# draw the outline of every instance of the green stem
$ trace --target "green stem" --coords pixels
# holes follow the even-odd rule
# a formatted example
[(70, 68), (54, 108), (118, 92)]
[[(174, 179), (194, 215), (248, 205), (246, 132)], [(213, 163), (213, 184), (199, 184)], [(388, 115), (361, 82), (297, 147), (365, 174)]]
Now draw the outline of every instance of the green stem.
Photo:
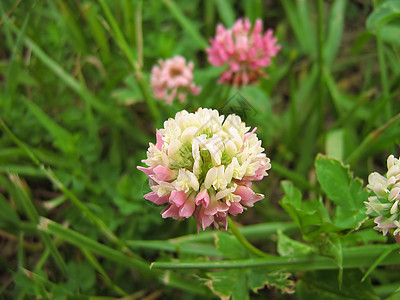
[(255, 247), (251, 244), (248, 241), (241, 233), (232, 219), (228, 216), (227, 218), (229, 227), (232, 233), (237, 239), (249, 252), (254, 254), (259, 257), (268, 258), (273, 258), (274, 256), (270, 254), (268, 254), (262, 251)]
[[(259, 258), (240, 260), (231, 260), (200, 262), (153, 262), (151, 266), (154, 269), (221, 269), (244, 268), (267, 267), (270, 271), (277, 270), (303, 271), (314, 270), (320, 270), (337, 269), (338, 265), (332, 259), (328, 257), (312, 255), (313, 256), (289, 257)], [(343, 248), (343, 268), (357, 268), (370, 266), (372, 261), (380, 256), (386, 249), (392, 249), (391, 253), (382, 260), (379, 265), (400, 265), (400, 255), (393, 249), (398, 249), (398, 245), (389, 244), (391, 245), (368, 245), (359, 247)]]
[[(293, 231), (298, 229), (297, 225), (293, 222), (272, 222), (268, 223), (264, 223), (253, 225), (244, 226), (239, 229), (240, 233), (248, 239), (255, 240), (261, 238), (265, 238), (270, 236), (276, 234), (278, 230), (287, 231)], [(168, 240), (172, 243), (178, 243), (201, 242), (213, 242), (215, 237), (213, 231), (207, 231), (197, 234), (192, 234), (175, 238)]]

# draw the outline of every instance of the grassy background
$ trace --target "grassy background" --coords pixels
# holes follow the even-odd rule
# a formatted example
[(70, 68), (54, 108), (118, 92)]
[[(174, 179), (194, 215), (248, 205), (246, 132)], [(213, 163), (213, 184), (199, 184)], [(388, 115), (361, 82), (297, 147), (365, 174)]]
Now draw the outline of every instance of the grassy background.
[[(275, 252), (276, 230), (284, 225), (277, 223), (290, 220), (277, 203), (283, 195), (278, 183), (283, 179), (289, 179), (306, 194), (316, 198), (317, 191), (313, 160), (317, 153), (324, 153), (348, 163), (355, 175), (365, 180), (372, 170), (383, 171), (388, 154), (399, 155), (400, 127), (399, 119), (400, 49), (400, 22), (394, 1), (386, 1), (390, 8), (377, 10), (384, 1), (337, 0), (333, 1), (235, 1), (231, 0), (181, 1), (130, 1), (126, 0), (110, 1), (20, 1), (2, 0), (0, 4), (0, 79), (2, 83), (0, 101), (0, 247), (1, 281), (0, 292), (5, 298), (87, 296), (122, 296), (159, 298), (174, 297), (195, 298), (197, 293), (210, 295), (190, 273), (174, 273), (169, 280), (162, 280), (164, 272), (149, 271), (148, 262), (155, 260), (168, 260), (178, 255), (188, 259), (214, 255), (215, 248), (206, 243), (198, 252), (161, 241), (196, 232), (194, 219), (185, 221), (163, 220), (158, 213), (163, 209), (143, 200), (143, 194), (149, 191), (147, 180), (136, 168), (145, 157), (148, 143), (155, 141), (155, 129), (160, 128), (165, 120), (184, 108), (192, 111), (199, 107), (219, 107), (221, 102), (237, 91), (216, 84), (220, 71), (207, 62), (205, 48), (218, 22), (230, 27), (238, 17), (261, 18), (266, 28), (274, 28), (282, 49), (258, 85), (242, 88), (241, 93), (255, 110), (244, 119), (248, 125), (255, 126), (273, 166), (268, 177), (257, 185), (258, 192), (264, 193), (267, 198), (235, 220), (244, 225), (261, 224), (266, 227), (249, 235), (256, 245), (266, 251)], [(203, 87), (201, 94), (189, 99), (188, 103), (169, 106), (153, 100), (148, 82), (150, 70), (159, 58), (168, 58), (176, 54), (182, 55), (195, 63), (195, 82)], [(278, 291), (266, 291), (260, 297), (280, 297)], [(394, 281), (382, 275), (380, 283), (390, 285)], [(199, 235), (209, 242), (211, 235)], [(146, 240), (159, 240), (155, 244), (145, 243)], [(36, 228), (40, 221), (42, 230)]]

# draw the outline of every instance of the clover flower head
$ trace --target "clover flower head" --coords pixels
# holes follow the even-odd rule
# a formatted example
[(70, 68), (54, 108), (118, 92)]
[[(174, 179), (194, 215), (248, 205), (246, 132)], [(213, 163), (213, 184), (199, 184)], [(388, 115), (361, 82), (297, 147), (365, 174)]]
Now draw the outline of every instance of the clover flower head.
[(155, 98), (159, 100), (165, 100), (167, 104), (172, 104), (173, 100), (177, 98), (181, 102), (185, 102), (186, 100), (187, 93), (191, 93), (192, 95), (196, 95), (200, 93), (201, 87), (195, 85), (193, 81), (193, 76), (192, 72), (194, 67), (193, 62), (186, 63), (186, 59), (183, 57), (178, 55), (164, 61), (160, 59), (158, 62), (159, 65), (153, 66), (151, 74), (151, 85)]
[(161, 214), (163, 218), (171, 217), (175, 219), (194, 217), (198, 225), (198, 230), (204, 229), (212, 224), (217, 228), (222, 224), (227, 230), (227, 214), (236, 215), (241, 213), (256, 202), (264, 198), (262, 194), (255, 193), (252, 189), (252, 182), (262, 179), (271, 167), (269, 158), (267, 157), (255, 132), (256, 128), (250, 132), (238, 115), (231, 114), (226, 119), (215, 110), (199, 108), (195, 113), (189, 113), (184, 110), (176, 114), (175, 118), (171, 118), (164, 123), (164, 127), (156, 132), (156, 144), (150, 143), (147, 153), (147, 159), (142, 161), (149, 167), (137, 167), (146, 174), (152, 191), (144, 196), (147, 200), (159, 205), (167, 204)]
[(388, 170), (385, 176), (383, 176), (376, 172), (370, 174), (368, 179), (369, 183), (367, 187), (375, 194), (369, 197), (367, 202), (365, 202), (367, 209), (367, 214), (372, 214), (377, 216), (374, 221), (377, 225), (373, 228), (386, 235), (390, 229), (395, 229), (393, 233), (395, 237), (400, 233), (399, 203), (400, 199), (400, 161), (392, 155), (390, 155), (387, 160), (387, 168)]
[(218, 83), (226, 83), (235, 86), (239, 86), (251, 84), (257, 82), (258, 78), (267, 75), (263, 72), (262, 68), (268, 67), (271, 63), (271, 58), (277, 55), (282, 46), (276, 44), (277, 38), (273, 36), (273, 30), (269, 29), (263, 34), (263, 22), (259, 19), (256, 20), (253, 30), (251, 30), (251, 24), (248, 18), (243, 19), (238, 19), (231, 29), (226, 29), (221, 23), (217, 26), (215, 38), (210, 39), (211, 46), (206, 49), (208, 56), (208, 61), (213, 65), (219, 67), (219, 66), (228, 65), (228, 69), (223, 72)]

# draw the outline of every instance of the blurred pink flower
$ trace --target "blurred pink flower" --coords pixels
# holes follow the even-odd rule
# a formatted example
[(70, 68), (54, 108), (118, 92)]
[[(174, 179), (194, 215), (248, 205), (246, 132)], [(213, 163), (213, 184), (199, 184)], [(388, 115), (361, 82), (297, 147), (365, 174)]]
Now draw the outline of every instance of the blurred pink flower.
[(271, 58), (277, 55), (282, 46), (276, 44), (277, 38), (273, 36), (273, 30), (269, 29), (263, 35), (263, 22), (258, 18), (251, 33), (251, 24), (247, 17), (244, 19), (238, 19), (231, 29), (226, 29), (220, 23), (217, 27), (215, 38), (210, 38), (211, 46), (206, 49), (208, 56), (208, 61), (213, 65), (217, 67), (225, 65), (228, 65), (228, 69), (223, 72), (218, 83), (226, 83), (235, 86), (247, 85), (256, 82), (259, 77), (267, 76), (262, 69), (271, 65)]
[(202, 87), (196, 86), (193, 82), (193, 76), (192, 72), (194, 67), (193, 62), (189, 62), (186, 66), (186, 61), (184, 57), (178, 55), (164, 61), (160, 59), (158, 62), (159, 66), (153, 66), (151, 74), (151, 85), (155, 98), (161, 100), (165, 100), (167, 104), (171, 104), (175, 98), (178, 98), (180, 102), (185, 102), (187, 93), (191, 93), (192, 95), (196, 95), (200, 93)]
[(215, 110), (199, 108), (196, 113), (189, 113), (184, 110), (177, 113), (174, 119), (171, 118), (164, 123), (164, 127), (156, 132), (156, 145), (150, 143), (147, 153), (147, 159), (142, 161), (149, 167), (138, 167), (149, 179), (150, 187), (152, 191), (143, 197), (158, 205), (167, 204), (161, 214), (163, 218), (171, 217), (175, 219), (194, 217), (198, 225), (198, 230), (204, 229), (212, 224), (216, 227), (221, 225), (227, 229), (227, 216), (240, 214), (248, 207), (253, 207), (254, 203), (264, 198), (264, 195), (255, 193), (252, 188), (252, 181), (261, 180), (267, 173), (271, 166), (270, 161), (264, 152), (255, 130), (251, 131), (241, 120), (239, 116), (231, 114), (226, 119)]

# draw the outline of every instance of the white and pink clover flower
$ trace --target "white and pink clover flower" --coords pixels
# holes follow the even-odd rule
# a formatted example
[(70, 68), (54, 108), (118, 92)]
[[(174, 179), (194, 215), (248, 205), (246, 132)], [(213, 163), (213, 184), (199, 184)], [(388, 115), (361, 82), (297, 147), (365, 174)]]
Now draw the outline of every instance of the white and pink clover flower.
[(249, 133), (250, 127), (246, 127), (238, 115), (231, 114), (226, 119), (215, 110), (199, 108), (195, 113), (189, 113), (184, 110), (176, 114), (175, 119), (171, 118), (164, 123), (164, 128), (156, 131), (156, 144), (150, 143), (147, 153), (147, 159), (142, 161), (149, 167), (137, 167), (147, 175), (152, 192), (145, 194), (144, 198), (158, 205), (167, 204), (161, 214), (163, 218), (171, 217), (175, 219), (194, 217), (198, 225), (198, 230), (204, 229), (212, 224), (218, 228), (221, 223), (227, 230), (227, 214), (235, 215), (240, 214), (248, 207), (252, 207), (254, 203), (264, 198), (264, 195), (256, 193), (252, 190), (252, 182), (262, 179), (270, 168), (270, 160), (266, 155), (255, 132), (256, 128)]
[(282, 46), (276, 44), (277, 38), (273, 36), (273, 30), (269, 29), (263, 34), (263, 22), (259, 19), (256, 20), (253, 30), (251, 32), (251, 24), (248, 18), (244, 19), (238, 19), (231, 29), (226, 29), (221, 23), (217, 26), (215, 38), (210, 39), (211, 46), (206, 49), (208, 56), (208, 61), (214, 66), (221, 66), (228, 65), (228, 69), (223, 72), (219, 79), (219, 83), (225, 83), (239, 87), (257, 82), (259, 77), (267, 76), (262, 69), (271, 65), (271, 58), (277, 55)]
[(377, 217), (373, 220), (377, 225), (373, 228), (386, 235), (388, 231), (394, 229), (393, 234), (397, 239), (400, 232), (399, 204), (400, 200), (400, 161), (392, 155), (390, 155), (387, 160), (387, 167), (388, 171), (385, 176), (383, 176), (376, 172), (371, 173), (368, 179), (369, 183), (367, 187), (373, 191), (374, 195), (369, 197), (367, 202), (363, 202), (366, 204), (367, 208), (366, 214), (371, 214)]
[(186, 59), (183, 57), (178, 55), (164, 61), (160, 59), (158, 62), (159, 65), (153, 66), (151, 74), (151, 85), (153, 92), (155, 98), (159, 100), (165, 100), (167, 104), (171, 104), (177, 98), (181, 103), (186, 101), (187, 93), (191, 93), (192, 95), (196, 95), (200, 93), (201, 87), (195, 85), (193, 81), (193, 76), (192, 72), (194, 67), (193, 62), (186, 63)]

